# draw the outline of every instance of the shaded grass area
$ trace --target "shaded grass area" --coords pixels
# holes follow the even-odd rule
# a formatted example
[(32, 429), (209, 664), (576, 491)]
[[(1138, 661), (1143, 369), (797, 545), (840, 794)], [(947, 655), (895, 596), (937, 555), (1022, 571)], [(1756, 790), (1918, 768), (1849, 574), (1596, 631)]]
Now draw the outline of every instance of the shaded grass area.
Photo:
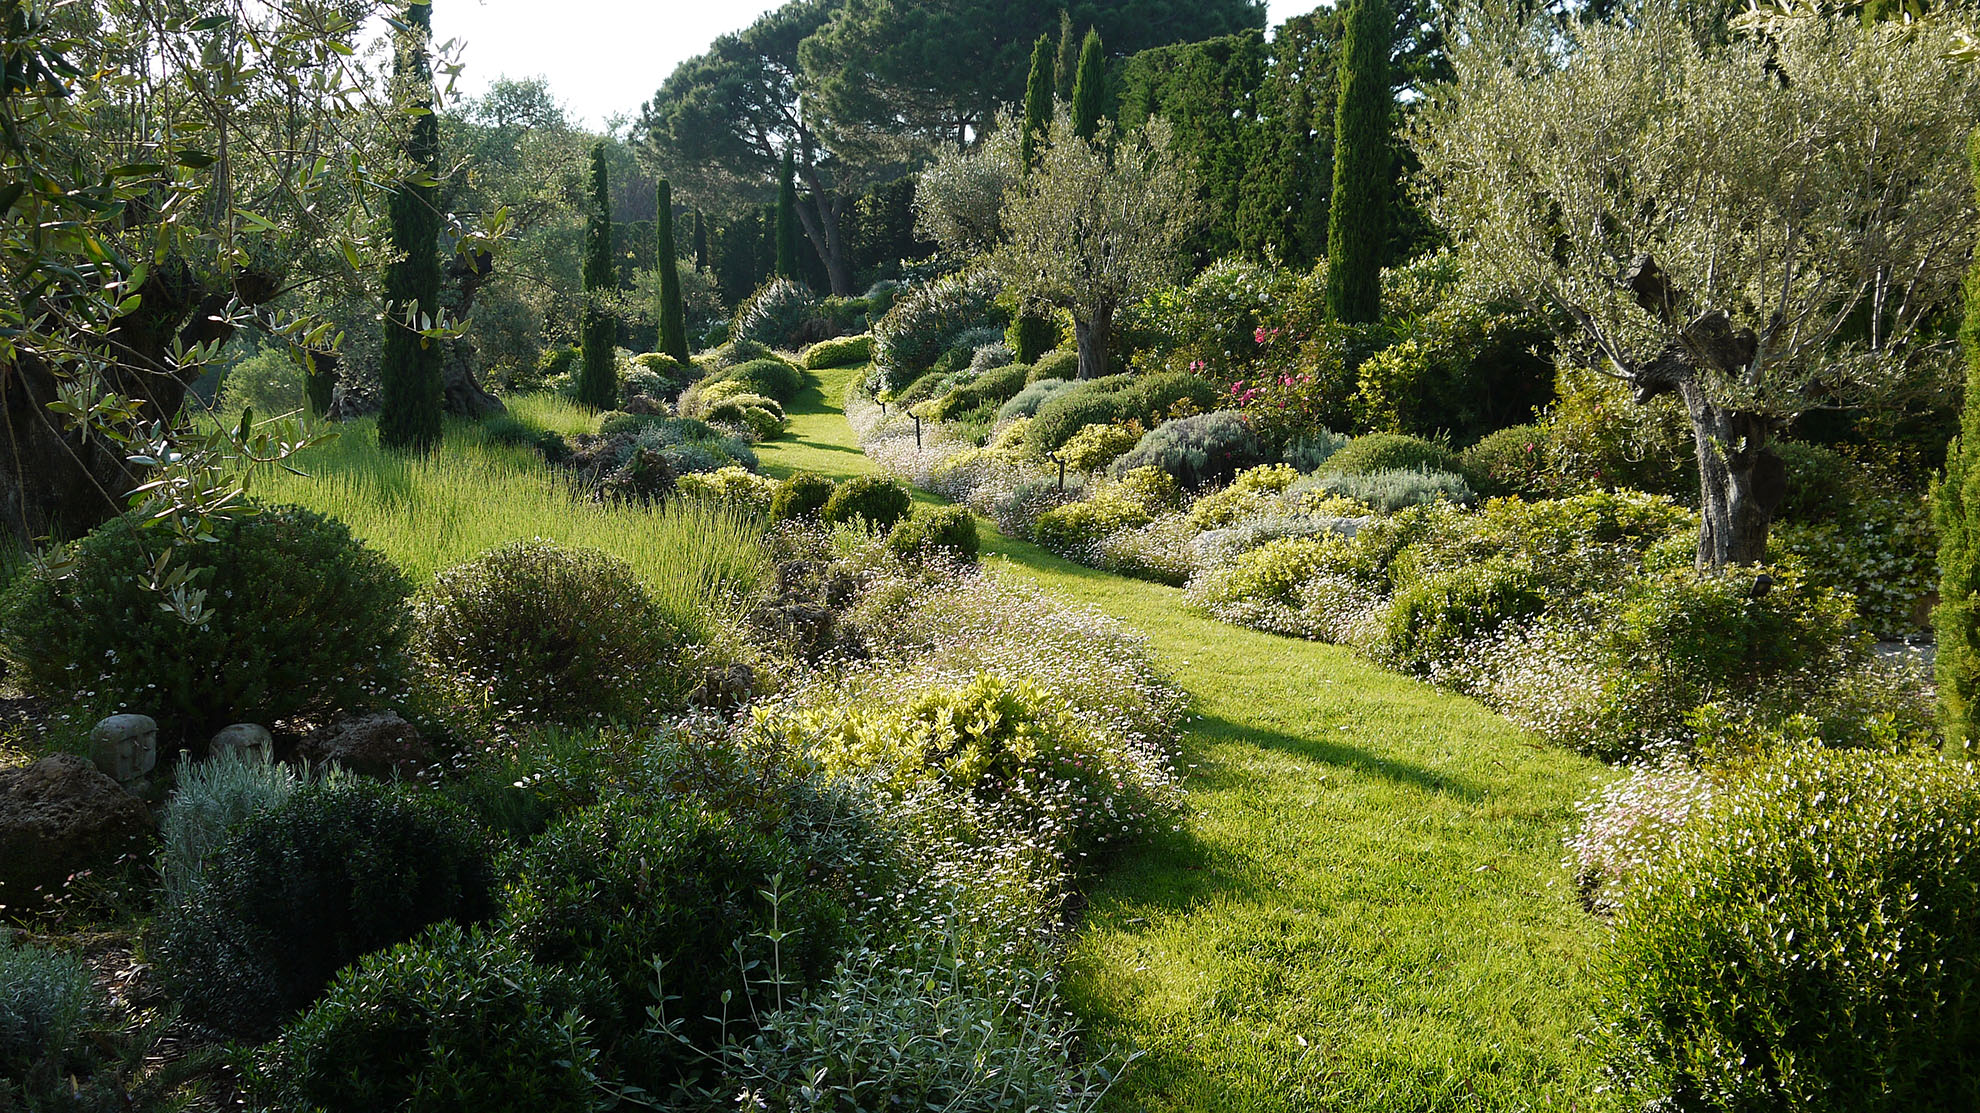
[[(1547, 746), (1479, 705), (1370, 665), (1340, 648), (1268, 635), (1188, 612), (1180, 591), (1080, 566), (981, 524), (990, 566), (1099, 607), (1146, 634), (1159, 661), (1198, 701), (1183, 755), (1189, 774), (1189, 814), (1179, 829), (1107, 864), (1086, 887), (1089, 904), (1070, 956), (1066, 994), (1095, 1045), (1129, 1044), (1145, 1051), (1108, 1103), (1117, 1110), (1493, 1110), (1602, 1108), (1592, 1061), (1579, 1042), (1591, 1007), (1588, 965), (1602, 929), (1578, 908), (1560, 848), (1575, 802), (1604, 774), (1600, 764)], [(810, 470), (837, 477), (871, 470), (836, 407), (853, 370), (829, 371), (792, 406), (792, 436), (759, 448), (768, 471)]]
[[(532, 448), (490, 442), (473, 423), (448, 421), (443, 448), (426, 458), (410, 457), (379, 449), (374, 420), (343, 423), (335, 440), (306, 451), (294, 461), (307, 478), (270, 468), (256, 477), (252, 493), (265, 501), (298, 503), (346, 522), (358, 536), (387, 554), (417, 582), (511, 540), (541, 537), (567, 545), (599, 548), (628, 562), (673, 619), (710, 637), (764, 570), (759, 525), (746, 517), (692, 503), (670, 503), (663, 508), (601, 504), (574, 488), (565, 474), (547, 466)], [(509, 399), (515, 417), (532, 427), (574, 432), (596, 428), (596, 417), (551, 396)]]

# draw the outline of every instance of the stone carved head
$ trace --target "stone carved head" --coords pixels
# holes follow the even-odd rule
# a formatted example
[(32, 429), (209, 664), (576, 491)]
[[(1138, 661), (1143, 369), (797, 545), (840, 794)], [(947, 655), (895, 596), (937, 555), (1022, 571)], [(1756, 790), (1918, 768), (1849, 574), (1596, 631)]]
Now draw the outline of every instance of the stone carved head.
[(157, 763), (157, 722), (148, 716), (136, 714), (119, 714), (108, 717), (97, 724), (91, 733), (90, 758), (99, 770), (122, 783), (135, 781), (150, 773)]
[(208, 757), (214, 759), (229, 757), (248, 763), (266, 763), (273, 758), (273, 737), (267, 729), (257, 724), (241, 723), (227, 726), (214, 735), (209, 746)]

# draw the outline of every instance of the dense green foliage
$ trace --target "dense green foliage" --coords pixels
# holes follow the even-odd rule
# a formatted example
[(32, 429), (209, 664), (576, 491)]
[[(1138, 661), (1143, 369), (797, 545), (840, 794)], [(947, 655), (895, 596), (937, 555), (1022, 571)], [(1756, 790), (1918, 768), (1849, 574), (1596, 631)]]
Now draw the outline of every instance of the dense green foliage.
[(894, 480), (878, 476), (858, 476), (840, 483), (821, 509), (821, 516), (825, 522), (835, 524), (862, 520), (875, 529), (886, 530), (906, 516), (912, 503), (908, 491)]
[(407, 162), (424, 180), (401, 180), (390, 200), (391, 245), (402, 256), (387, 266), (383, 284), (387, 305), (380, 369), (379, 437), (384, 446), (418, 452), (430, 451), (441, 436), (441, 342), (421, 334), (440, 318), (440, 270), (438, 257), (441, 218), (435, 181), (439, 174), (439, 124), (433, 110), (432, 78), (427, 54), (431, 32), (431, 3), (409, 3), (395, 61), (394, 83), (404, 111), (408, 113)]
[(1333, 318), (1350, 324), (1377, 321), (1381, 312), (1380, 270), (1386, 244), (1392, 186), (1390, 136), (1394, 100), (1387, 71), (1395, 20), (1387, 0), (1353, 0), (1347, 9), (1345, 34), (1341, 45), (1335, 131), (1334, 177), (1329, 218), (1327, 308)]
[[(1939, 533), (1939, 603), (1933, 617), (1937, 641), (1935, 664), (1943, 731), (1950, 742), (1963, 746), (1980, 739), (1980, 727), (1974, 722), (1980, 708), (1980, 259), (1976, 261), (1964, 287), (1965, 313), (1959, 335), (1965, 359), (1967, 387), (1959, 434), (1948, 447), (1944, 474), (1934, 490), (1934, 517)], [(1975, 188), (1980, 191), (1980, 138), (1969, 144)]]
[(1078, 68), (1070, 102), (1073, 133), (1083, 140), (1093, 140), (1104, 112), (1103, 101), (1106, 90), (1106, 68), (1105, 53), (1098, 30), (1089, 29), (1081, 46)]
[(85, 1027), (100, 1009), (89, 971), (80, 958), (0, 939), (0, 1100), (9, 1096), (7, 1082), (27, 1075), (31, 1068), (53, 1069), (59, 1074), (68, 1064), (62, 1061), (75, 1053)]
[(153, 944), (162, 972), (192, 1015), (221, 1031), (260, 1037), (316, 999), (338, 970), (362, 955), (410, 939), (427, 925), (443, 920), (471, 923), (486, 920), (497, 911), (497, 883), (483, 834), (421, 790), (352, 778), (300, 789), (282, 807), (251, 815), (235, 829), (221, 853), (227, 868), (205, 872), (183, 903), (166, 908), (156, 923)]
[(155, 559), (157, 542), (128, 517), (100, 527), (70, 549), (75, 563), (64, 575), (38, 568), (21, 577), (0, 601), (0, 646), (9, 662), (10, 678), (36, 694), (73, 707), (78, 716), (126, 711), (148, 714), (159, 721), (167, 742), (202, 741), (221, 726), (240, 721), (276, 723), (297, 715), (321, 715), (365, 707), (397, 682), (408, 625), (404, 603), (411, 585), (383, 554), (358, 542), (344, 524), (298, 507), (280, 505), (217, 523), (212, 541), (186, 549), (187, 588), (224, 602), (203, 625), (191, 626), (161, 606), (159, 596), (133, 573)]
[(473, 716), (493, 722), (572, 723), (601, 719), (636, 720), (676, 701), (692, 684), (693, 656), (686, 635), (655, 604), (628, 564), (595, 549), (566, 549), (547, 542), (518, 541), (438, 576), (418, 603), (420, 655), (430, 664), (432, 682)]
[(795, 281), (798, 277), (798, 247), (797, 198), (794, 153), (788, 148), (784, 151), (779, 183), (775, 219), (776, 277)]
[(502, 935), (440, 924), (411, 941), (367, 955), (339, 976), (327, 993), (268, 1050), (254, 1081), (257, 1096), (277, 1110), (391, 1109), (435, 1113), (522, 1106), (545, 1113), (589, 1113), (597, 1107), (587, 1023), (577, 1011), (580, 996), (561, 969), (534, 963)]
[(578, 400), (598, 410), (611, 410), (618, 400), (615, 361), (616, 324), (605, 300), (617, 287), (616, 271), (613, 265), (613, 229), (605, 144), (601, 143), (593, 147), (583, 270), (584, 305), (579, 339), (581, 353), (577, 384)]
[(963, 562), (973, 562), (978, 554), (980, 543), (975, 516), (965, 509), (956, 507), (942, 507), (933, 509), (919, 509), (896, 523), (888, 535), (888, 549), (904, 560), (923, 561), (939, 556)]
[[(656, 226), (659, 235), (656, 247), (656, 267), (660, 275), (659, 304), (657, 308), (658, 332), (656, 350), (684, 364), (690, 359), (690, 351), (679, 274), (676, 261), (672, 196), (670, 183), (664, 177), (657, 187)], [(700, 228), (699, 214), (697, 210), (695, 227)], [(701, 245), (701, 254), (705, 257), (705, 241)]]
[(1980, 796), (1964, 767), (1934, 758), (1812, 751), (1790, 754), (1732, 782), (1729, 792), (1623, 895), (1615, 939), (1604, 958), (1603, 1037), (1613, 1075), (1627, 1097), (1677, 1108), (1739, 1111), (1814, 1108), (1840, 1111), (1957, 1108), (1975, 1101), (1976, 1003), (1965, 987), (1974, 963), (1980, 872)]

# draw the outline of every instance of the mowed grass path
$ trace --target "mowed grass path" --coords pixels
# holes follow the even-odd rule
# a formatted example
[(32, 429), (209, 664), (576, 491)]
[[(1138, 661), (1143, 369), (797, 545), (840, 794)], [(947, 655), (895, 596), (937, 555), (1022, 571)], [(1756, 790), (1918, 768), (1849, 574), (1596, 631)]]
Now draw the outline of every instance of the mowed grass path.
[[(1168, 673), (1197, 697), (1196, 714), (1183, 748), (1190, 798), (1182, 828), (1099, 868), (1085, 888), (1090, 902), (1070, 956), (1067, 994), (1095, 1049), (1127, 1044), (1144, 1050), (1108, 1103), (1118, 1110), (1497, 1110), (1602, 1108), (1589, 1052), (1581, 1043), (1591, 1004), (1588, 966), (1602, 929), (1578, 908), (1562, 859), (1561, 836), (1603, 767), (1541, 743), (1478, 705), (1374, 667), (1341, 649), (1237, 628), (1187, 611), (1180, 591), (1085, 568), (989, 530), (985, 545), (991, 566), (1096, 606), (1143, 632)], [(760, 448), (767, 473), (804, 469), (835, 476), (873, 471), (836, 406), (855, 371), (828, 371), (791, 406), (792, 433)]]

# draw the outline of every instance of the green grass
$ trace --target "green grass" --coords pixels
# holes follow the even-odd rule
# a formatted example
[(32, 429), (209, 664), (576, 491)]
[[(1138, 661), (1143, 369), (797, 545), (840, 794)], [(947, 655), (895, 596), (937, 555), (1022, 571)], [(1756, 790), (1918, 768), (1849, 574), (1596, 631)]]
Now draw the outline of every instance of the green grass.
[[(758, 544), (761, 526), (744, 517), (692, 503), (670, 503), (664, 508), (605, 505), (585, 497), (531, 448), (489, 443), (472, 423), (449, 421), (442, 449), (423, 459), (379, 449), (373, 420), (343, 423), (335, 440), (302, 453), (294, 462), (308, 478), (270, 469), (257, 477), (252, 492), (265, 501), (298, 503), (345, 521), (358, 536), (385, 553), (418, 582), (511, 540), (537, 537), (604, 550), (629, 562), (671, 617), (711, 637), (766, 563)], [(570, 432), (596, 428), (596, 417), (560, 399), (542, 395), (510, 400), (513, 412), (527, 424)]]
[[(1067, 995), (1095, 1047), (1130, 1045), (1145, 1051), (1108, 1103), (1115, 1110), (1499, 1110), (1600, 1108), (1596, 1075), (1580, 1039), (1591, 1009), (1588, 967), (1602, 930), (1578, 908), (1560, 846), (1576, 802), (1604, 773), (1601, 765), (1547, 746), (1476, 704), (1367, 664), (1344, 650), (1238, 628), (1186, 611), (1181, 591), (1080, 567), (981, 524), (991, 566), (1099, 607), (1145, 633), (1158, 660), (1198, 701), (1182, 758), (1189, 768), (1189, 814), (1179, 830), (1104, 866), (1085, 888), (1089, 903), (1069, 957)], [(768, 470), (802, 468), (837, 477), (871, 470), (833, 404), (860, 369), (829, 371), (791, 407), (793, 436), (758, 448)]]

